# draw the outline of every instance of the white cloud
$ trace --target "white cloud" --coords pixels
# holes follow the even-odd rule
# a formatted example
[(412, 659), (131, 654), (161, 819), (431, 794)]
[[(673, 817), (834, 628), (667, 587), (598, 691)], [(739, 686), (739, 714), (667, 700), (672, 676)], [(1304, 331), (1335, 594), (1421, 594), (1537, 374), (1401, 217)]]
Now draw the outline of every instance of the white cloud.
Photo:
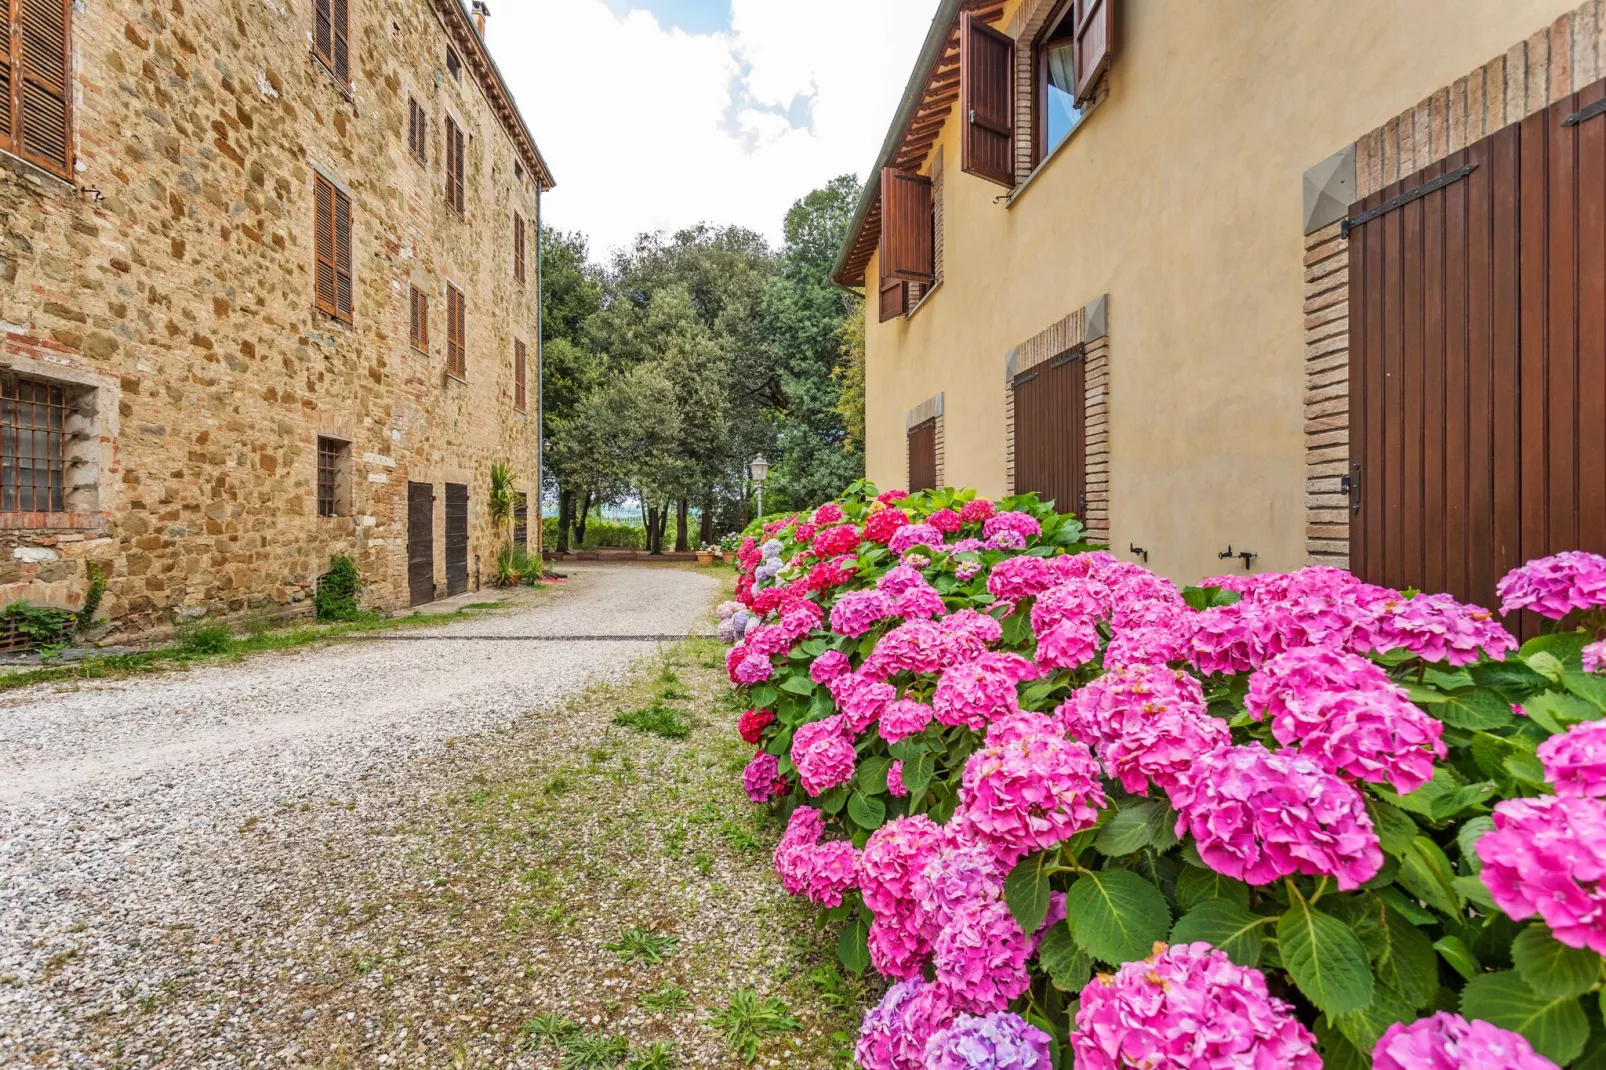
[(662, 26), (644, 10), (616, 16), (602, 0), (507, 0), (493, 7), (487, 40), (559, 185), (543, 204), (548, 222), (588, 233), (598, 258), (644, 231), (674, 229), (703, 221), (745, 225), (778, 243), (783, 215), (795, 199), (842, 173), (865, 174), (882, 142), (937, 5), (935, 0), (733, 0), (730, 33), (694, 36)]

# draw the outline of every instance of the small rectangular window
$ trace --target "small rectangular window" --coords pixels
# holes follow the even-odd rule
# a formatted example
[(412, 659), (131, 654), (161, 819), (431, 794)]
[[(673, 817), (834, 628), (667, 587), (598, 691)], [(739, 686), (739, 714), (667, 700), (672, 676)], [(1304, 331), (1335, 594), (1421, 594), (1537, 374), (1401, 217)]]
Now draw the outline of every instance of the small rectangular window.
[(421, 164), (427, 164), (427, 114), (422, 106), (413, 98), (409, 98), (409, 126), (408, 143), (410, 155)]
[(518, 412), (523, 413), (527, 411), (527, 350), (524, 341), (514, 340), (514, 369), (515, 391), (514, 406)]
[(315, 306), (324, 312), (346, 322), (351, 322), (353, 317), (351, 209), (349, 197), (321, 174), (314, 174), (315, 207)]
[(410, 344), (414, 348), (427, 353), (429, 349), (429, 299), (427, 294), (415, 287), (410, 287)]
[(447, 284), (448, 331), (447, 346), (447, 373), (453, 377), (466, 380), (466, 303), (463, 293), (453, 285)]
[(314, 0), (314, 49), (317, 56), (341, 82), (350, 84), (349, 48), (349, 0)]
[(351, 444), (345, 441), (321, 436), (317, 440), (317, 516), (322, 517), (348, 516), (351, 511)]
[(1076, 52), (1074, 5), (1064, 12), (1057, 24), (1052, 24), (1040, 40), (1036, 56), (1039, 96), (1037, 109), (1038, 159), (1047, 159), (1081, 122), (1081, 111), (1077, 104), (1075, 60)]
[(465, 195), (464, 164), (465, 148), (463, 132), (449, 115), (445, 120), (446, 164), (446, 199), (449, 206), (461, 216), (465, 214)]
[(522, 285), (526, 280), (526, 237), (525, 222), (521, 214), (515, 213), (514, 218), (513, 238), (514, 250), (514, 266), (513, 271), (515, 280)]
[(65, 512), (68, 398), (64, 386), (8, 376), (0, 380), (0, 510), (8, 512)]
[(448, 71), (454, 79), (460, 80), (461, 76), (461, 61), (456, 51), (449, 47), (446, 49), (446, 65)]

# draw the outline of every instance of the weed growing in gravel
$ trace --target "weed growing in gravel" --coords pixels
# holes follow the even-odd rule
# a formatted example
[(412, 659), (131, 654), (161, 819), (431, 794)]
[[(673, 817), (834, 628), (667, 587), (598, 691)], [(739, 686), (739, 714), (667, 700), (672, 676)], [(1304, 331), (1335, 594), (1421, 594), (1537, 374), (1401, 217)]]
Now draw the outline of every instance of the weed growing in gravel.
[(711, 874), (713, 866), (713, 860), (711, 855), (705, 852), (697, 852), (692, 856), (691, 863), (697, 873), (703, 876), (707, 876)]
[(665, 853), (669, 855), (677, 855), (682, 854), (689, 828), (683, 820), (677, 820), (673, 826), (664, 834), (663, 840)]
[(824, 1006), (833, 1011), (845, 1011), (857, 1008), (867, 1000), (869, 993), (868, 986), (862, 977), (843, 973), (835, 962), (829, 962), (823, 966), (810, 971), (807, 976)]
[(763, 849), (763, 845), (750, 828), (740, 822), (727, 820), (720, 825), (720, 833), (730, 844), (738, 850), (746, 852), (758, 852)]
[(572, 790), (572, 786), (566, 777), (560, 774), (549, 778), (544, 784), (542, 788), (543, 793), (550, 796), (556, 796), (565, 794)]
[(221, 624), (187, 626), (176, 630), (177, 640), (176, 647), (178, 654), (192, 656), (213, 656), (232, 652), (236, 642), (231, 627)]
[(674, 1052), (674, 1045), (663, 1042), (657, 1042), (643, 1050), (632, 1054), (625, 1066), (625, 1070), (674, 1070), (680, 1063)]
[(677, 936), (660, 934), (648, 929), (633, 927), (625, 932), (619, 940), (605, 945), (605, 949), (616, 953), (622, 962), (633, 965), (658, 965), (675, 952), (680, 941)]
[(642, 709), (622, 713), (615, 718), (613, 724), (646, 734), (655, 735), (669, 740), (683, 741), (691, 735), (691, 725), (681, 712), (657, 702), (652, 705)]
[(727, 1046), (750, 1064), (756, 1061), (759, 1045), (765, 1039), (784, 1032), (800, 1030), (802, 1026), (779, 996), (760, 997), (754, 990), (742, 990), (732, 994), (727, 1008), (715, 1014), (709, 1021), (710, 1025), (723, 1033)]
[(530, 1040), (531, 1046), (538, 1050), (546, 1043), (550, 1043), (554, 1048), (560, 1048), (566, 1040), (580, 1033), (582, 1027), (577, 1023), (554, 1013), (549, 1013), (532, 1017), (523, 1024), (523, 1031)]
[(624, 1036), (600, 1035), (573, 1036), (562, 1042), (562, 1070), (592, 1070), (617, 1066), (629, 1055), (629, 1042)]
[(642, 1009), (650, 1013), (660, 1013), (671, 1014), (690, 1010), (692, 1006), (688, 993), (679, 985), (671, 980), (655, 991), (643, 995), (639, 1002)]

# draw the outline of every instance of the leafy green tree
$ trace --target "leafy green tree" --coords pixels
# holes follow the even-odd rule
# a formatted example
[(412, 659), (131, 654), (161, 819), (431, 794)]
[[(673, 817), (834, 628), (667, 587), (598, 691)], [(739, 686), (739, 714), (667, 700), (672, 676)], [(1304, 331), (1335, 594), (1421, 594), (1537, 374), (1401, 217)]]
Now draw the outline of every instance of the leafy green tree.
[[(543, 419), (546, 476), (555, 482), (559, 498), (558, 551), (568, 550), (571, 527), (575, 525), (576, 488), (594, 482), (570, 466), (570, 459), (585, 455), (585, 448), (571, 448), (561, 440), (564, 434), (574, 432), (574, 415), (602, 376), (602, 358), (586, 341), (585, 326), (601, 311), (604, 295), (602, 271), (589, 260), (589, 245), (583, 233), (560, 231), (544, 224), (541, 231), (542, 340), (541, 366)], [(583, 539), (588, 503), (578, 513), (579, 535)]]

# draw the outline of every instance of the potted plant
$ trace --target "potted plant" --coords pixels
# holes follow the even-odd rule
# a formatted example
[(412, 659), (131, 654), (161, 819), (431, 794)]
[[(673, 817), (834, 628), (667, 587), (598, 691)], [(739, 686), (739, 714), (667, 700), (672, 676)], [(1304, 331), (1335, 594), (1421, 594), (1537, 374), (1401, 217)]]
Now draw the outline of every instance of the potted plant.
[(726, 564), (732, 564), (740, 547), (741, 537), (738, 532), (730, 532), (723, 537), (718, 547), (722, 562)]
[(718, 546), (711, 544), (703, 544), (697, 552), (697, 560), (699, 565), (705, 566), (712, 565), (715, 557), (719, 550)]

